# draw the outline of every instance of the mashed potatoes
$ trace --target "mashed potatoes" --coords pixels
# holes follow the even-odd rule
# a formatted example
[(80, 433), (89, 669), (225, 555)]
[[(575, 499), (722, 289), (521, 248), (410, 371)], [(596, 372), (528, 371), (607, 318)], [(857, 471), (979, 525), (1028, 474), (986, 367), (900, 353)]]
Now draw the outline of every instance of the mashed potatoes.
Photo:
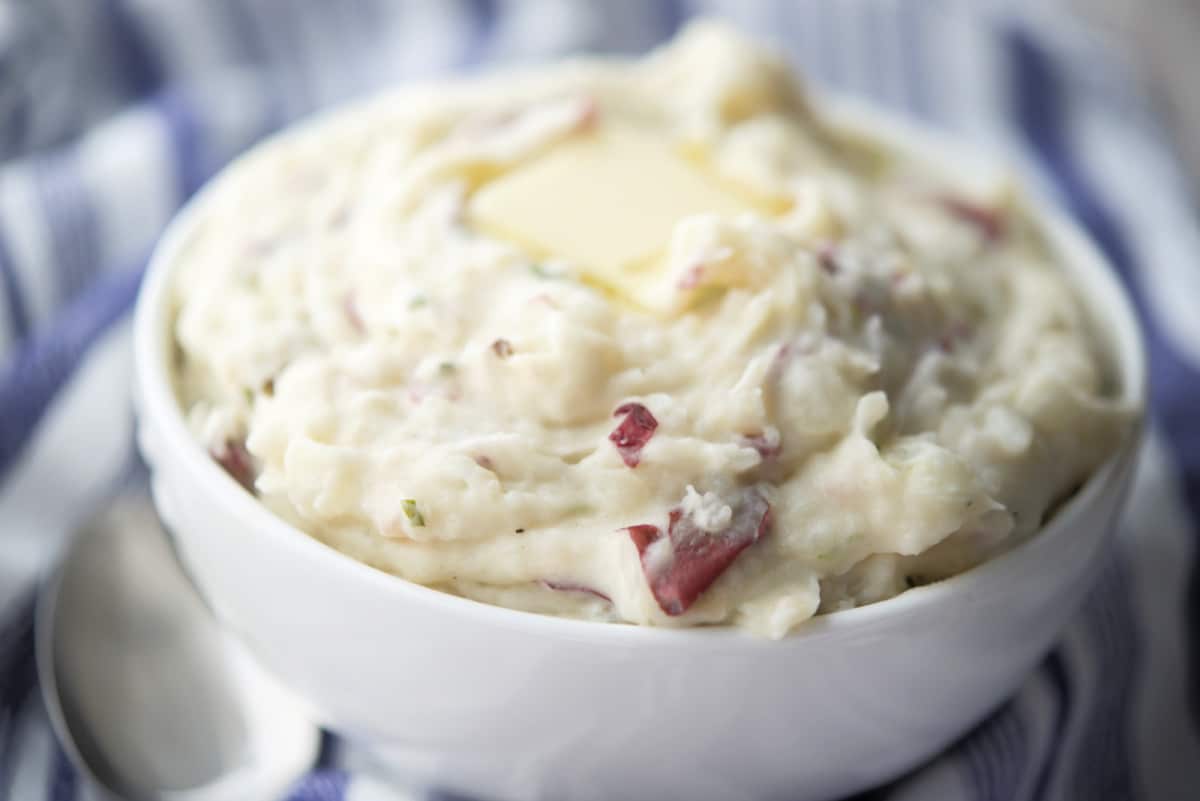
[(513, 608), (584, 618), (664, 626), (730, 623), (776, 638), (815, 614), (877, 601), (973, 566), (1037, 531), (1051, 509), (1112, 451), (1128, 415), (1113, 399), (1079, 305), (1005, 177), (947, 175), (823, 120), (781, 61), (719, 26), (701, 24), (641, 62), (577, 62), (521, 74), (398, 92), (333, 116), (271, 142), (227, 172), (203, 199), (175, 281), (178, 393), (195, 432), (219, 461), (273, 511), (321, 541), (381, 570), (445, 591)]

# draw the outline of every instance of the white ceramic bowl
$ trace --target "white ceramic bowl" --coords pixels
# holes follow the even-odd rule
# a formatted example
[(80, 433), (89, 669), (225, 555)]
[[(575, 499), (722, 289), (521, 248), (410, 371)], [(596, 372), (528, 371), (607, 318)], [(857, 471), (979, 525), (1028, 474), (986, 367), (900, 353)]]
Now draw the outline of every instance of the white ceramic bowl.
[[(664, 630), (559, 619), (494, 607), (433, 591), (369, 568), (314, 540), (271, 514), (224, 473), (189, 434), (169, 381), (172, 313), (168, 289), (178, 250), (194, 223), (203, 195), (177, 217), (158, 247), (140, 295), (135, 330), (140, 444), (153, 471), (154, 498), (190, 573), (218, 616), (242, 637), (268, 670), (309, 703), (320, 723), (387, 753), (392, 766), (438, 786), (490, 799), (823, 799), (851, 793), (895, 776), (948, 743), (1008, 696), (1053, 642), (1093, 580), (1129, 483), (1141, 427), (1138, 423), (1116, 454), (1033, 540), (969, 572), (880, 603), (817, 618), (780, 642), (760, 640), (733, 629)], [(1097, 334), (1116, 366), (1122, 394), (1141, 410), (1145, 391), (1145, 365), (1139, 331), (1126, 296), (1098, 251), (1060, 214), (1039, 206), (1051, 240), (1095, 317)], [(839, 101), (841, 119), (885, 133), (919, 158), (974, 160), (941, 136)]]

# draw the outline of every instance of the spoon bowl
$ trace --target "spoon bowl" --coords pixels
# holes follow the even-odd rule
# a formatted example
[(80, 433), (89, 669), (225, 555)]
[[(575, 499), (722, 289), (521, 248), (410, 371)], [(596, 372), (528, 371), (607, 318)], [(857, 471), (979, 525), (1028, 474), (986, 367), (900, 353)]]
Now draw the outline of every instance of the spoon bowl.
[(56, 572), (42, 585), (36, 614), (37, 662), (40, 685), (55, 732), (75, 767), (107, 796), (132, 801), (212, 801), (278, 798), (315, 761), (319, 734), (302, 705), (266, 676), (244, 649), (219, 627), (182, 569), (145, 493), (125, 494), (76, 534)]

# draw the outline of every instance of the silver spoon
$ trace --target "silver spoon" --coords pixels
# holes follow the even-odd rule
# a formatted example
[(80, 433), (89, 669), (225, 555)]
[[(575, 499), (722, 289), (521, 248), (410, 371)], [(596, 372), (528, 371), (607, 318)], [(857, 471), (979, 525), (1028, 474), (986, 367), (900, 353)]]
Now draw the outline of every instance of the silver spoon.
[(241, 646), (222, 631), (183, 571), (145, 493), (126, 494), (81, 530), (66, 551), (60, 567), (41, 587), (36, 616), (36, 644), (39, 681), (55, 731), (76, 768), (107, 797), (135, 801), (275, 801), (314, 763), (320, 737), (299, 703), (264, 674)]

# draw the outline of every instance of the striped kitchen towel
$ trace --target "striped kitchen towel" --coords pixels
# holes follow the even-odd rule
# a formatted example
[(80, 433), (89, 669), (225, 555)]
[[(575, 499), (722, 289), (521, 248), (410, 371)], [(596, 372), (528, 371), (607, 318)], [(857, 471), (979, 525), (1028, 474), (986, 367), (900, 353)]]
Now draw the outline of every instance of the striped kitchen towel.
[[(1131, 73), (1108, 47), (1033, 2), (997, 6), (951, 0), (742, 1), (387, 0), (0, 0), (0, 591), (0, 801), (66, 801), (87, 796), (49, 731), (32, 672), (30, 600), (35, 578), (83, 514), (105, 495), (130, 461), (128, 314), (146, 254), (170, 214), (221, 164), (266, 133), (302, 114), (349, 96), (419, 76), (588, 51), (641, 51), (668, 36), (692, 13), (723, 14), (783, 51), (816, 82), (852, 92), (966, 135), (1006, 154), (1088, 229), (1121, 271), (1146, 325), (1152, 367), (1153, 417), (1131, 504), (1103, 578), (1059, 644), (1005, 706), (951, 748), (897, 783), (862, 796), (871, 799), (1133, 799), (1171, 801), (1200, 798), (1200, 579), (1194, 545), (1200, 528), (1200, 313), (1200, 237), (1186, 185)], [(354, 750), (329, 739), (321, 764), (290, 796), (300, 801), (438, 797), (436, 792), (397, 791), (362, 770)]]

